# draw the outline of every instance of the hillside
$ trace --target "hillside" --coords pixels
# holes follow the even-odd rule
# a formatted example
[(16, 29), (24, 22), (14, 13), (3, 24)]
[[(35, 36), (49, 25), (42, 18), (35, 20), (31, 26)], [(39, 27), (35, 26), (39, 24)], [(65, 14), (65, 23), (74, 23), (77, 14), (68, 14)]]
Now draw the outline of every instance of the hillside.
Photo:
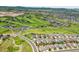
[[(11, 35), (11, 38), (7, 38), (9, 40), (15, 40), (16, 43), (16, 37), (18, 37), (21, 39), (20, 36), (25, 36), (26, 37), (30, 39), (28, 40), (31, 40), (32, 38), (32, 34), (79, 34), (79, 9), (73, 9), (57, 8), (35, 8), (27, 7), (23, 7), (17, 6), (19, 7), (14, 7), (0, 6), (0, 35), (3, 35), (1, 34)], [(1, 40), (0, 46), (3, 46), (6, 41), (8, 42), (5, 37), (4, 40), (3, 41)], [(5, 48), (9, 48), (11, 52), (12, 51), (16, 50), (16, 48), (14, 48), (11, 46), (11, 47), (10, 49), (9, 46)], [(21, 43), (22, 45), (27, 43), (27, 44), (27, 46), (30, 41), (28, 42), (28, 44), (26, 41), (22, 41), (24, 43)], [(29, 51), (26, 49), (24, 50), (20, 50), (23, 51)], [(19, 41), (20, 42), (20, 40), (19, 40), (18, 39), (16, 45)], [(1, 36), (0, 36), (0, 40), (1, 39), (3, 39)], [(4, 51), (7, 51), (9, 50), (6, 50), (5, 50), (3, 47)], [(11, 43), (11, 42), (9, 43), (12, 45)], [(29, 47), (32, 48), (29, 46), (27, 47)], [(13, 49), (14, 49), (15, 50), (11, 50)], [(29, 50), (32, 51), (31, 49)], [(2, 51), (1, 49), (0, 51)], [(14, 46), (15, 47), (15, 44)]]

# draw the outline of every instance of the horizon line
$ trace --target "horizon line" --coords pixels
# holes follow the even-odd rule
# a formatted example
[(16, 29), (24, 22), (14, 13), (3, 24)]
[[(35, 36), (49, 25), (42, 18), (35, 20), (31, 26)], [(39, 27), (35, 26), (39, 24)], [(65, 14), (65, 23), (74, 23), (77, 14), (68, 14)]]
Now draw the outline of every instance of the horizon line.
[(47, 6), (10, 6), (6, 5), (8, 6), (3, 5), (3, 6), (8, 7), (26, 7), (37, 8), (63, 8), (74, 9), (76, 8), (79, 9), (79, 6), (49, 6), (51, 7)]

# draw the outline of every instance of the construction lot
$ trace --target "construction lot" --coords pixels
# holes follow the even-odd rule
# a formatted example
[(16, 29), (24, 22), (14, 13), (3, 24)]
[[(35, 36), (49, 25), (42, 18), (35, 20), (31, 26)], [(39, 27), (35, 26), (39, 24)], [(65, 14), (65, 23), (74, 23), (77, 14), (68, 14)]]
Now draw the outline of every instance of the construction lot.
[(5, 16), (14, 16), (23, 15), (25, 13), (23, 12), (4, 12), (0, 11), (0, 17)]

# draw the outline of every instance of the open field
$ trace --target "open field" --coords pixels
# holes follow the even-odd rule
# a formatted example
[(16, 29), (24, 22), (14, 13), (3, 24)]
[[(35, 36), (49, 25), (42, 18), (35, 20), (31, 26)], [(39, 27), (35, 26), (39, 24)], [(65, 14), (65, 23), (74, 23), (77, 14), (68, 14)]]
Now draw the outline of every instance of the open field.
[(5, 38), (0, 39), (0, 52), (32, 52), (32, 49), (28, 42), (19, 38), (18, 36), (14, 37), (6, 37), (5, 35)]

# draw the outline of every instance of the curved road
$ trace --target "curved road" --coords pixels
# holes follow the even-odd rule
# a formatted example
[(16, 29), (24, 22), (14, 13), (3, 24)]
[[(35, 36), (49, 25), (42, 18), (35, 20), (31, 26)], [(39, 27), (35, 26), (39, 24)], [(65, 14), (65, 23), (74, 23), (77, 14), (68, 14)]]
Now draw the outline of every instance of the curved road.
[(19, 36), (20, 38), (26, 41), (31, 45), (33, 52), (39, 52), (39, 51), (35, 43), (31, 41), (27, 38), (24, 36)]
[[(33, 52), (39, 52), (38, 48), (37, 48), (36, 44), (29, 39), (24, 36), (20, 36), (20, 32), (15, 34), (10, 34), (11, 36), (16, 37), (17, 36), (22, 39), (26, 41), (31, 45)], [(0, 27), (5, 28), (1, 26), (0, 26)], [(12, 30), (12, 32), (13, 32), (13, 31)]]

